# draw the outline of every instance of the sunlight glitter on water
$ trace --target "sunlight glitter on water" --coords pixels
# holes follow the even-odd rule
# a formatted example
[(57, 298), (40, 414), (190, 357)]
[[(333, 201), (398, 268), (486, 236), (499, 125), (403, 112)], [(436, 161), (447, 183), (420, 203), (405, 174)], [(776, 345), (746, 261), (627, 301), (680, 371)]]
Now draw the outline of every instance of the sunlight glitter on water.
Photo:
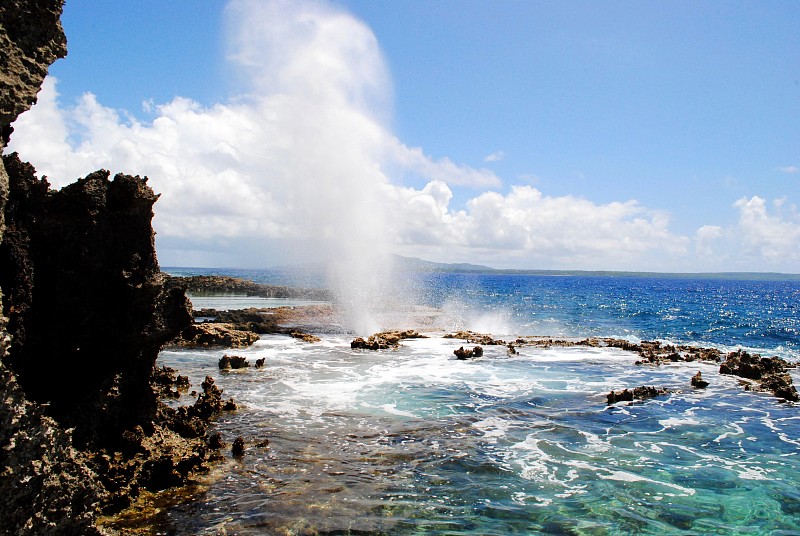
[[(217, 426), (228, 442), (241, 434), (252, 444), (267, 437), (269, 448), (250, 447), (243, 459), (220, 468), (206, 495), (186, 511), (176, 508), (172, 514), (196, 532), (213, 534), (222, 527), (241, 535), (305, 530), (448, 534), (569, 533), (577, 534), (716, 532), (757, 526), (786, 531), (800, 522), (800, 498), (790, 483), (800, 478), (796, 440), (800, 432), (794, 409), (770, 396), (743, 392), (735, 379), (717, 374), (715, 364), (677, 363), (654, 368), (632, 366), (636, 356), (616, 350), (592, 348), (522, 348), (512, 357), (504, 346), (486, 347), (484, 358), (458, 362), (451, 352), (464, 342), (440, 337), (404, 341), (400, 349), (374, 352), (351, 350), (346, 336), (324, 336), (321, 343), (310, 345), (284, 336), (264, 336), (253, 348), (235, 352), (251, 359), (266, 357), (266, 368), (226, 372), (216, 369), (222, 350), (172, 350), (162, 352), (159, 363), (177, 368), (197, 386), (207, 374), (241, 405), (239, 412), (224, 415)], [(605, 394), (611, 389), (653, 384), (678, 391), (672, 395), (632, 405), (605, 406)], [(692, 390), (687, 381), (699, 369), (712, 384), (706, 391)]]

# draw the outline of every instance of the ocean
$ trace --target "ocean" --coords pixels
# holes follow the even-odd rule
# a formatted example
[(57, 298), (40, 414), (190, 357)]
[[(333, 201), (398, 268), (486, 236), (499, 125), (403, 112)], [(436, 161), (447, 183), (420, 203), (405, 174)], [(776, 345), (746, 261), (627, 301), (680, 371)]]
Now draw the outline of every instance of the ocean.
[[(513, 355), (503, 346), (485, 346), (482, 358), (460, 362), (452, 352), (466, 341), (442, 338), (443, 333), (469, 329), (511, 341), (522, 336), (582, 337), (595, 336), (710, 346), (726, 352), (738, 349), (800, 361), (800, 282), (642, 277), (553, 276), (467, 273), (404, 274), (415, 308), (405, 321), (420, 324), (383, 327), (423, 329), (431, 338), (404, 340), (398, 350), (351, 350), (352, 332), (321, 328), (319, 343), (307, 343), (286, 336), (264, 335), (254, 346), (241, 350), (162, 350), (158, 362), (188, 375), (195, 389), (209, 374), (240, 409), (223, 415), (215, 426), (229, 445), (239, 435), (247, 440), (245, 455), (216, 465), (202, 486), (159, 498), (159, 514), (142, 522), (164, 534), (566, 534), (799, 534), (800, 522), (800, 408), (769, 394), (744, 390), (737, 378), (719, 374), (718, 364), (702, 362), (635, 365), (638, 355), (611, 348), (575, 347), (521, 348)], [(669, 388), (673, 393), (641, 402), (606, 405), (607, 392), (642, 385)], [(221, 372), (216, 363), (224, 353), (266, 360), (265, 367)], [(291, 283), (282, 272), (215, 271), (275, 284)], [(710, 386), (694, 390), (688, 382), (699, 370)], [(195, 306), (213, 306), (225, 298), (197, 297)]]

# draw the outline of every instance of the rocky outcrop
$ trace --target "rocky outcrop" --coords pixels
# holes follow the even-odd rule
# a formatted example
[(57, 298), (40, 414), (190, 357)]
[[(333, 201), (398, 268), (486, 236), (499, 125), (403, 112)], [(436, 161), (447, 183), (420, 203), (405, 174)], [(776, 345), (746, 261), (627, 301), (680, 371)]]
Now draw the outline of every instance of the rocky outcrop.
[(308, 289), (280, 286), (260, 284), (249, 280), (225, 276), (198, 276), (181, 277), (175, 276), (167, 276), (166, 283), (167, 288), (184, 288), (189, 294), (204, 295), (219, 295), (232, 294), (268, 298), (286, 298), (303, 299), (319, 301), (330, 301), (333, 297), (327, 289)]
[(67, 427), (73, 427), (79, 444), (111, 445), (122, 431), (141, 425), (145, 431), (152, 430), (157, 401), (149, 381), (160, 346), (191, 323), (190, 305), (180, 289), (164, 290), (155, 252), (151, 220), (157, 195), (146, 185), (147, 178), (118, 174), (110, 181), (108, 171), (98, 171), (57, 191), (51, 191), (46, 180), (36, 178), (34, 169), (14, 154), (2, 157), (10, 178), (11, 190), (5, 213), (8, 227), (0, 252), (0, 284), (6, 293), (5, 311), (13, 341), (6, 362), (15, 373), (26, 394), (35, 401), (48, 403), (51, 415)]
[[(191, 323), (190, 305), (181, 289), (165, 290), (155, 255), (151, 223), (153, 203), (158, 199), (143, 178), (98, 171), (55, 193), (46, 181), (37, 179), (33, 167), (13, 155), (3, 155), (0, 168), (0, 283), (4, 296), (0, 326), (0, 497), (0, 534), (100, 534), (94, 523), (98, 512), (115, 512), (129, 504), (141, 489), (156, 490), (186, 482), (192, 475), (205, 470), (210, 457), (205, 436), (209, 422), (199, 412), (179, 411), (159, 403), (151, 378), (162, 392), (188, 387), (186, 377), (171, 378), (172, 371), (153, 371), (160, 345)], [(12, 132), (10, 123), (33, 103), (50, 63), (66, 54), (65, 38), (59, 22), (62, 0), (10, 0), (0, 3), (0, 131), (3, 148)]]
[(0, 498), (0, 534), (28, 535), (49, 534), (99, 534), (93, 525), (97, 502), (106, 499), (108, 495), (97, 473), (87, 462), (87, 456), (73, 448), (71, 435), (52, 419), (44, 415), (40, 406), (28, 401), (11, 372), (0, 363)]
[[(6, 317), (0, 313), (0, 498), (0, 530), (5, 534), (99, 534), (93, 525), (95, 502), (102, 498), (103, 490), (95, 473), (87, 466), (83, 454), (73, 448), (71, 434), (44, 413), (41, 406), (31, 402), (17, 382), (15, 375), (5, 364), (11, 340), (6, 328)], [(8, 0), (0, 3), (0, 154), (7, 143), (12, 130), (11, 123), (34, 103), (50, 64), (66, 54), (66, 39), (59, 21), (64, 0)], [(0, 160), (0, 241), (5, 233), (5, 210), (9, 192), (9, 178), (4, 166)]]
[(709, 382), (703, 379), (700, 371), (698, 371), (697, 374), (692, 377), (690, 381), (691, 386), (698, 389), (704, 389), (709, 386)]
[(299, 331), (293, 330), (288, 334), (292, 337), (299, 340), (310, 343), (316, 343), (321, 341), (321, 338), (314, 335)]
[(236, 329), (235, 325), (216, 323), (201, 323), (191, 325), (183, 329), (179, 335), (167, 343), (171, 346), (194, 348), (209, 348), (213, 347), (240, 348), (251, 346), (259, 339), (259, 335), (251, 331)]
[(30, 108), (36, 101), (36, 97), (50, 66), (55, 60), (66, 56), (66, 38), (59, 20), (63, 7), (63, 0), (4, 0), (0, 5), (0, 52), (0, 124), (3, 140), (7, 141), (10, 132), (9, 125), (23, 112)]
[(471, 349), (466, 349), (462, 346), (453, 352), (458, 360), (466, 360), (481, 357), (483, 356), (483, 348), (480, 346), (476, 346)]
[(726, 359), (720, 366), (720, 374), (734, 375), (749, 380), (753, 380), (758, 389), (771, 392), (777, 397), (794, 402), (800, 401), (797, 391), (790, 376), (787, 371), (795, 365), (777, 357), (764, 358), (757, 354), (750, 354), (742, 349), (727, 355)]
[(250, 331), (260, 334), (274, 333), (283, 331), (278, 325), (274, 311), (268, 309), (258, 308), (245, 308), (247, 309), (233, 310), (201, 309), (194, 310), (194, 319), (214, 319), (212, 320), (203, 320), (203, 322), (209, 322), (227, 324), (232, 325), (234, 329), (246, 331)]
[(623, 401), (631, 402), (635, 400), (643, 400), (668, 394), (672, 391), (664, 388), (658, 388), (651, 386), (639, 386), (631, 390), (629, 389), (625, 389), (621, 391), (612, 391), (607, 394), (607, 404), (611, 405), (612, 404)]
[(401, 340), (405, 339), (424, 338), (428, 338), (415, 330), (406, 330), (404, 331), (389, 331), (376, 333), (369, 336), (366, 340), (360, 337), (351, 341), (351, 349), (366, 349), (370, 350), (391, 349), (397, 348)]
[(444, 338), (449, 338), (462, 339), (468, 342), (475, 344), (487, 346), (496, 345), (507, 345), (505, 341), (498, 339), (494, 339), (489, 335), (477, 333), (470, 331), (459, 331), (454, 333), (445, 335)]
[(251, 367), (246, 357), (231, 355), (230, 356), (226, 354), (219, 361), (218, 365), (219, 369), (223, 370), (238, 369), (246, 368)]

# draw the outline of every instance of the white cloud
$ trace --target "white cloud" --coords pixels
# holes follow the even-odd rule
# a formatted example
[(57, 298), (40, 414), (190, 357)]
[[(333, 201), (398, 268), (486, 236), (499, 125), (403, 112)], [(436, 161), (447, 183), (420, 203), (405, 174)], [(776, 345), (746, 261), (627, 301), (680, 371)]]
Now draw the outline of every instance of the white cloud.
[(800, 173), (800, 166), (792, 165), (788, 166), (779, 167), (778, 170), (784, 173), (791, 174), (796, 174)]
[(723, 228), (719, 226), (705, 225), (698, 229), (695, 236), (695, 248), (699, 257), (711, 257), (714, 253), (714, 243), (723, 236)]
[(488, 155), (484, 158), (484, 162), (494, 162), (503, 160), (506, 156), (504, 151), (500, 150), (498, 150)]
[(494, 187), (500, 186), (501, 182), (500, 178), (491, 171), (486, 169), (477, 169), (457, 165), (447, 158), (435, 160), (424, 154), (421, 148), (410, 148), (404, 145), (394, 137), (387, 145), (387, 156), (390, 161), (428, 181), (439, 181), (458, 186), (465, 186), (473, 188)]
[(800, 215), (794, 206), (787, 207), (786, 211), (780, 210), (784, 207), (782, 202), (774, 203), (777, 214), (768, 212), (766, 202), (762, 197), (754, 196), (749, 199), (743, 198), (736, 202), (734, 206), (739, 209), (739, 220), (737, 228), (737, 235), (741, 245), (743, 255), (764, 260), (768, 265), (789, 266), (800, 266)]
[[(243, 83), (241, 94), (228, 102), (205, 106), (181, 97), (163, 104), (148, 103), (153, 120), (144, 122), (104, 106), (90, 93), (70, 105), (59, 104), (56, 79), (47, 78), (36, 106), (17, 120), (10, 145), (58, 187), (99, 168), (150, 176), (150, 185), (161, 194), (154, 221), (163, 264), (241, 264), (267, 266), (300, 258), (350, 259), (342, 285), (367, 286), (375, 271), (368, 261), (388, 250), (444, 261), (469, 261), (498, 266), (603, 269), (668, 270), (688, 254), (690, 239), (670, 231), (668, 216), (630, 201), (599, 204), (576, 196), (548, 196), (532, 186), (511, 186), (507, 191), (494, 171), (455, 164), (448, 157), (432, 158), (422, 148), (405, 146), (385, 125), (391, 99), (390, 79), (373, 33), (350, 15), (314, 2), (268, 2), (237, 0), (227, 8), (230, 61), (238, 67)], [(771, 216), (760, 197), (739, 201), (741, 239), (754, 259), (797, 258), (798, 224), (794, 208), (776, 206)], [(709, 255), (731, 230), (706, 225), (695, 234), (695, 252)], [(400, 186), (389, 171), (422, 180), (424, 188)], [(467, 197), (459, 187), (480, 189)], [(487, 157), (487, 162), (503, 157), (499, 151)]]
[(496, 192), (485, 192), (469, 200), (465, 210), (451, 211), (448, 206), (453, 194), (443, 182), (431, 182), (421, 190), (391, 187), (388, 193), (392, 199), (390, 214), (391, 231), (396, 243), (409, 245), (409, 252), (435, 257), (437, 248), (445, 248), (451, 252), (461, 252), (458, 260), (479, 259), (492, 265), (505, 264), (512, 259), (523, 257), (529, 262), (550, 266), (594, 268), (601, 267), (631, 268), (629, 263), (641, 263), (644, 253), (656, 257), (685, 254), (688, 239), (673, 235), (668, 229), (668, 219), (664, 214), (644, 209), (633, 201), (600, 205), (573, 196), (551, 197), (530, 186), (514, 186), (506, 196)]

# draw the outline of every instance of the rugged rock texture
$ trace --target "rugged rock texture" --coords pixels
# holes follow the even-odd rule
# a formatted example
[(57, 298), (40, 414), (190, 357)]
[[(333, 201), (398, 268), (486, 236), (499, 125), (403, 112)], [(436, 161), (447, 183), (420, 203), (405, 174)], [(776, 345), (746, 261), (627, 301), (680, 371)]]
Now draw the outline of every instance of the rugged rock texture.
[(235, 330), (251, 331), (255, 333), (262, 334), (282, 332), (276, 321), (275, 311), (269, 309), (247, 308), (248, 309), (234, 310), (200, 309), (194, 311), (194, 319), (207, 319), (202, 322), (208, 322), (211, 318), (213, 323), (227, 324), (231, 324)]
[(462, 339), (468, 342), (485, 346), (498, 345), (507, 345), (505, 341), (491, 338), (491, 336), (470, 331), (459, 331), (455, 333), (445, 335), (444, 338)]
[(4, 0), (0, 5), (0, 90), (0, 124), (3, 134), (3, 139), (7, 140), (9, 132), (8, 127), (18, 115), (30, 108), (36, 101), (36, 96), (51, 64), (57, 59), (66, 57), (66, 38), (60, 23), (60, 17), (63, 7), (63, 0)]
[(259, 335), (251, 331), (236, 329), (235, 325), (219, 323), (202, 323), (191, 325), (181, 331), (180, 335), (169, 342), (170, 346), (193, 348), (209, 348), (213, 347), (240, 348), (251, 346), (259, 339)]
[(428, 338), (415, 330), (406, 330), (404, 331), (389, 331), (376, 333), (369, 336), (366, 340), (360, 337), (351, 341), (351, 349), (366, 349), (370, 350), (389, 349), (393, 349), (398, 347), (401, 340), (405, 339), (424, 338)]
[(777, 397), (794, 402), (800, 401), (798, 394), (791, 378), (787, 371), (796, 366), (778, 357), (765, 358), (757, 354), (750, 354), (742, 349), (728, 354), (725, 361), (720, 366), (720, 373), (737, 376), (749, 380), (753, 380), (759, 389), (773, 393)]
[(201, 295), (208, 294), (212, 295), (219, 294), (235, 294), (268, 298), (289, 298), (328, 301), (333, 298), (329, 291), (322, 289), (307, 289), (260, 284), (249, 280), (225, 276), (189, 276), (185, 277), (167, 276), (166, 284), (168, 288), (177, 287), (184, 288), (188, 293)]
[(462, 346), (457, 349), (453, 352), (458, 360), (467, 360), (483, 356), (483, 348), (480, 346), (476, 346), (471, 349), (466, 349)]
[[(5, 296), (0, 321), (0, 498), (0, 534), (28, 535), (100, 534), (94, 524), (98, 512), (115, 512), (128, 505), (141, 489), (158, 490), (185, 482), (214, 458), (206, 437), (208, 422), (218, 407), (236, 407), (230, 402), (224, 404), (211, 379), (195, 404), (183, 410), (170, 408), (158, 401), (151, 380), (163, 391), (187, 389), (187, 379), (165, 369), (153, 370), (160, 345), (192, 323), (191, 306), (181, 289), (165, 290), (155, 255), (151, 222), (156, 196), (141, 178), (98, 171), (54, 193), (46, 181), (37, 179), (33, 167), (8, 154), (0, 163), (0, 285)], [(33, 103), (50, 63), (66, 54), (65, 38), (59, 22), (63, 0), (4, 0), (0, 5), (0, 130), (3, 148), (12, 132), (10, 123)]]
[(7, 362), (28, 396), (36, 401), (49, 403), (49, 412), (66, 427), (75, 427), (75, 436), (81, 444), (111, 445), (124, 430), (139, 426), (150, 432), (156, 412), (156, 398), (149, 381), (160, 346), (191, 323), (190, 305), (180, 289), (164, 291), (155, 253), (152, 226), (152, 208), (158, 196), (146, 185), (146, 178), (118, 174), (110, 181), (108, 171), (98, 171), (57, 191), (50, 191), (46, 180), (37, 179), (33, 168), (14, 154), (2, 157), (12, 185), (6, 209), (7, 232), (0, 250), (0, 284), (7, 294), (3, 312), (7, 313), (12, 341)]
[(658, 388), (651, 386), (640, 386), (633, 389), (634, 390), (626, 389), (619, 391), (612, 391), (607, 394), (607, 403), (610, 405), (622, 401), (626, 401), (631, 402), (635, 400), (643, 400), (669, 394), (671, 391), (664, 388)]
[(29, 535), (56, 534), (99, 534), (93, 526), (93, 517), (97, 501), (104, 499), (107, 495), (95, 471), (88, 466), (86, 456), (72, 447), (70, 434), (49, 417), (43, 415), (38, 405), (28, 401), (10, 371), (0, 363), (0, 472), (0, 534)]

